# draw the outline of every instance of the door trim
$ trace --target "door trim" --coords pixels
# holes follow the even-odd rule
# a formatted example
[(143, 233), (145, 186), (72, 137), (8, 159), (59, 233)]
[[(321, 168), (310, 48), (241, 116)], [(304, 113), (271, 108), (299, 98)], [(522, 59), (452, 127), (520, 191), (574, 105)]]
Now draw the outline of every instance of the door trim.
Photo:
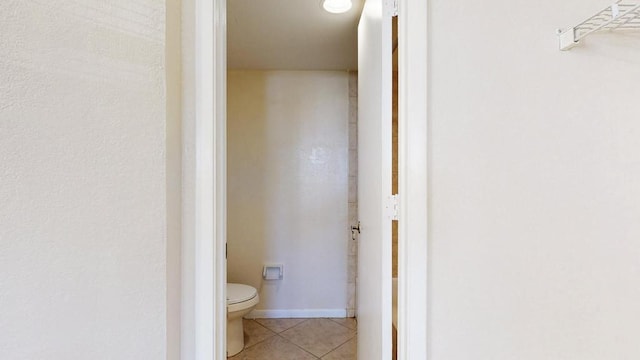
[(428, 241), (428, 171), (427, 72), (427, 38), (428, 0), (399, 0), (398, 12), (399, 68), (399, 92), (398, 117), (399, 125), (398, 182), (400, 198), (400, 219), (398, 225), (398, 360), (427, 359), (428, 351), (427, 323)]
[(192, 332), (194, 337), (194, 359), (199, 360), (226, 359), (226, 174), (226, 0), (195, 0), (195, 24), (194, 41), (195, 63), (194, 76), (195, 130), (194, 135), (195, 167), (194, 188), (195, 186), (194, 241), (195, 255), (182, 258), (194, 260), (194, 310), (193, 329), (183, 328), (183, 332)]

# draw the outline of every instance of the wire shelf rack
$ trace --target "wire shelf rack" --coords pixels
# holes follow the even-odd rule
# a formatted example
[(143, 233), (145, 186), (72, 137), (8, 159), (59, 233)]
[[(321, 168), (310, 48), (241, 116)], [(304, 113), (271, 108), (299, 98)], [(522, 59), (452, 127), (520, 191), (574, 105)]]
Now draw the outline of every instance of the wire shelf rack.
[(559, 38), (560, 50), (568, 50), (577, 45), (579, 41), (591, 34), (600, 31), (625, 30), (640, 30), (640, 2), (631, 3), (620, 0), (615, 3), (602, 10), (586, 20), (575, 26), (565, 31), (559, 31)]

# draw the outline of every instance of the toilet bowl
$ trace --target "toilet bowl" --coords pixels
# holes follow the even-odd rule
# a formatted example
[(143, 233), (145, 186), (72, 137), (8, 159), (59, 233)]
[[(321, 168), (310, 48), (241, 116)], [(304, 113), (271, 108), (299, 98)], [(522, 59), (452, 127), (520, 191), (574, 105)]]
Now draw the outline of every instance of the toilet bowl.
[(247, 285), (231, 283), (227, 283), (227, 355), (232, 356), (242, 351), (244, 344), (243, 324), (242, 320), (244, 315), (248, 314), (259, 303), (259, 297), (255, 288)]

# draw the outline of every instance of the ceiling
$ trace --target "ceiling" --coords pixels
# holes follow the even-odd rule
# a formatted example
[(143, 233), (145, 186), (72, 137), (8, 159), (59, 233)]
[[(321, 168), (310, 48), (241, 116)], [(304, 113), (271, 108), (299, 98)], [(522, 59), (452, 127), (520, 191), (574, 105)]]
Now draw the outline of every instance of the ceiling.
[(319, 0), (227, 0), (227, 10), (228, 38), (227, 44), (228, 64), (229, 69), (293, 70), (345, 70), (357, 68), (357, 26), (364, 0), (353, 0), (353, 7), (349, 12), (342, 14), (330, 14), (323, 10)]

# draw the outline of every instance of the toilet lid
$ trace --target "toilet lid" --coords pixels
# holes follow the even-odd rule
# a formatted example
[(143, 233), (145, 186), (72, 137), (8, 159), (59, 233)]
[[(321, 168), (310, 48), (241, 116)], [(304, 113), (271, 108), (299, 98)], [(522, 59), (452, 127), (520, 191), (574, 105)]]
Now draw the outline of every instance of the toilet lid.
[(251, 299), (255, 297), (257, 293), (256, 289), (248, 285), (231, 283), (227, 283), (227, 304), (229, 305), (238, 303), (246, 301)]

